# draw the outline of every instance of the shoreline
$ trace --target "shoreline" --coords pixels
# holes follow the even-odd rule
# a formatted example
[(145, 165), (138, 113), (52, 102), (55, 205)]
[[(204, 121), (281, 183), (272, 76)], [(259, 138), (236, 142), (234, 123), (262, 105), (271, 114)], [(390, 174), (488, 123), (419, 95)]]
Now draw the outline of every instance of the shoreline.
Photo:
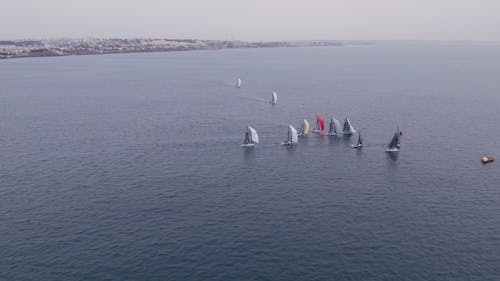
[(299, 47), (311, 47), (330, 46), (339, 47), (347, 45), (371, 45), (375, 43), (368, 41), (351, 41), (329, 40), (258, 42), (241, 41), (213, 40), (168, 39), (52, 39), (48, 40), (24, 40), (0, 41), (0, 60), (7, 59), (37, 57), (52, 57), (61, 56), (84, 55), (114, 54), (127, 53), (168, 52), (203, 50), (217, 50), (230, 49), (253, 48)]

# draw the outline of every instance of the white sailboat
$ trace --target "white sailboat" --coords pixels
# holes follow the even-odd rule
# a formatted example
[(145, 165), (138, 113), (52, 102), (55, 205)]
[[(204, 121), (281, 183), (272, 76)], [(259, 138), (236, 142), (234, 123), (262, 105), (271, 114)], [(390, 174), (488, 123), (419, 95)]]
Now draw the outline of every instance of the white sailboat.
[(244, 143), (240, 146), (245, 147), (252, 147), (259, 143), (259, 138), (257, 133), (255, 129), (249, 126), (248, 125), (247, 130), (245, 133), (245, 136)]
[(277, 104), (277, 95), (275, 91), (273, 91), (272, 94), (271, 98), (270, 103), (273, 105)]
[(345, 117), (343, 128), (343, 135), (346, 136), (350, 136), (357, 131), (353, 128), (348, 117)]
[(358, 140), (356, 144), (352, 145), (353, 148), (357, 148), (359, 149), (363, 147), (363, 143), (361, 133), (361, 131), (359, 131), (358, 136)]
[(281, 145), (293, 145), (297, 143), (298, 139), (298, 135), (297, 131), (293, 126), (289, 125), (288, 127), (289, 127), (288, 133), (287, 140), (282, 142)]
[(400, 150), (400, 132), (398, 128), (398, 132), (396, 132), (391, 140), (391, 141), (387, 146), (385, 152), (399, 152)]
[(236, 83), (236, 87), (239, 88), (241, 88), (242, 80), (239, 78), (238, 78)]
[(310, 129), (310, 125), (307, 120), (306, 121), (304, 118), (303, 123), (298, 134), (299, 136), (304, 137), (308, 135)]

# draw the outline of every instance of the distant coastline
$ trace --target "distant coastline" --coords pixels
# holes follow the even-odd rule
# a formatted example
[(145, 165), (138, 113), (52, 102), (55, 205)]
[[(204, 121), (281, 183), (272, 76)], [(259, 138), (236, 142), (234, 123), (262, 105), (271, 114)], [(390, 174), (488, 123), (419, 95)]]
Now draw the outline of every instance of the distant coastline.
[(48, 57), (55, 56), (86, 55), (124, 53), (157, 52), (200, 50), (213, 50), (243, 48), (262, 48), (285, 47), (306, 47), (329, 46), (360, 45), (368, 45), (373, 43), (369, 41), (350, 41), (328, 40), (292, 41), (256, 42), (229, 40), (207, 40), (185, 39), (102, 39), (90, 38), (88, 39), (58, 39), (36, 40), (0, 40), (0, 59), (4, 59), (30, 57)]

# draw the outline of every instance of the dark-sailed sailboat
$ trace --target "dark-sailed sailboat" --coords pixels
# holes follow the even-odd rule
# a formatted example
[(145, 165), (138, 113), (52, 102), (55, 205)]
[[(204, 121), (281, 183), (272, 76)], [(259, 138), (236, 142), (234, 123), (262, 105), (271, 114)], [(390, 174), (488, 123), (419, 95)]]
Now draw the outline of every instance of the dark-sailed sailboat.
[(400, 148), (400, 137), (399, 139), (400, 134), (399, 131), (395, 133), (391, 141), (386, 148), (385, 152), (399, 152)]
[(358, 139), (357, 144), (352, 145), (353, 148), (361, 148), (363, 147), (363, 143), (361, 133), (361, 131), (359, 131), (358, 135)]
[(330, 120), (329, 125), (329, 129), (327, 133), (325, 133), (325, 135), (332, 136), (336, 136), (337, 134), (337, 129), (335, 125), (335, 124), (333, 116)]

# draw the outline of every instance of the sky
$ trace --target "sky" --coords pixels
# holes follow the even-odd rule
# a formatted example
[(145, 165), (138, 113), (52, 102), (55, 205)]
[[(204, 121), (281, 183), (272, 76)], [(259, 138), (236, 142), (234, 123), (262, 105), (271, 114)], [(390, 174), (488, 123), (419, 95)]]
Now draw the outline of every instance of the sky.
[(0, 0), (0, 39), (21, 39), (102, 37), (145, 38), (183, 38), (260, 41), (287, 40), (459, 40), (500, 41), (500, 0), (162, 0)]

